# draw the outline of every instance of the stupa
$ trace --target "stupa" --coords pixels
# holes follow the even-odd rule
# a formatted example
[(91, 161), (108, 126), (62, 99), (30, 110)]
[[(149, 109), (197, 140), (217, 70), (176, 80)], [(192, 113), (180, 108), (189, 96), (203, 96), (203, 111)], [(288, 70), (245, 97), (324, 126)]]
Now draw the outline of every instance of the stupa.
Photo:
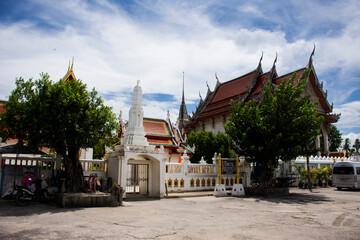
[(127, 128), (124, 137), (124, 145), (130, 145), (147, 146), (149, 145), (145, 136), (145, 134), (143, 124), (143, 120), (144, 114), (142, 106), (142, 90), (140, 86), (140, 81), (138, 80), (136, 85), (133, 91), (132, 105), (129, 111), (129, 120)]
[(129, 120), (124, 137), (120, 145), (115, 146), (115, 150), (109, 153), (107, 160), (108, 160), (108, 176), (112, 178), (113, 182), (120, 185), (125, 191), (124, 198), (138, 197), (139, 196), (145, 197), (160, 198), (165, 195), (164, 177), (165, 171), (165, 163), (167, 159), (164, 155), (164, 148), (155, 149), (155, 145), (149, 145), (145, 135), (143, 124), (144, 118), (144, 114), (142, 106), (142, 91), (139, 80), (133, 91), (132, 105), (129, 111)]

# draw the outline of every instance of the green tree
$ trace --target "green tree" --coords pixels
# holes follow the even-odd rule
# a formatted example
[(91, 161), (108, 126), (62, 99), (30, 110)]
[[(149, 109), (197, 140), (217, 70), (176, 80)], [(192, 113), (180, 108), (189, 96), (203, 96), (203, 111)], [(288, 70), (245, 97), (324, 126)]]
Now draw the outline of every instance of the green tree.
[(77, 192), (81, 190), (82, 184), (83, 171), (79, 159), (79, 152), (80, 148), (86, 148), (95, 146), (99, 141), (110, 134), (112, 130), (117, 128), (116, 117), (111, 108), (104, 105), (102, 98), (97, 96), (95, 89), (88, 92), (86, 86), (80, 80), (52, 82), (48, 74), (40, 74), (41, 78), (35, 81), (31, 79), (25, 82), (23, 78), (16, 79), (16, 87), (12, 92), (5, 106), (6, 111), (1, 117), (2, 130), (1, 134), (5, 140), (10, 135), (17, 136), (19, 140), (25, 142), (30, 146), (39, 147), (42, 145), (46, 145), (52, 148), (63, 157), (66, 175), (66, 188), (67, 192)]
[(360, 142), (360, 140), (357, 138), (354, 143), (353, 148), (355, 149), (355, 153), (358, 154), (359, 154)]
[(219, 133), (215, 135), (209, 131), (203, 131), (201, 132), (191, 132), (187, 137), (187, 143), (191, 146), (195, 146), (195, 153), (190, 157), (190, 161), (194, 163), (198, 163), (201, 159), (202, 156), (208, 163), (212, 163), (212, 159), (215, 152), (221, 153), (223, 157), (231, 157), (230, 146), (230, 140), (227, 135), (223, 133)]
[(98, 143), (93, 146), (93, 158), (96, 159), (100, 159), (104, 157), (105, 155), (105, 149), (108, 145), (109, 148), (110, 146), (112, 150), (116, 144), (120, 142), (119, 141), (120, 139), (115, 134), (111, 134), (102, 139), (100, 139)]
[(267, 185), (271, 183), (274, 174), (272, 173), (278, 164), (278, 160), (288, 161), (302, 154), (316, 151), (314, 142), (319, 133), (320, 126), (323, 119), (316, 110), (315, 104), (310, 101), (310, 95), (302, 96), (303, 91), (306, 86), (306, 79), (308, 72), (307, 70), (302, 76), (297, 84), (295, 84), (296, 73), (287, 81), (283, 81), (279, 86), (272, 88), (269, 82), (266, 86), (266, 90), (263, 93), (262, 98), (258, 101), (231, 103), (231, 115), (229, 120), (225, 127), (226, 133), (231, 137), (234, 149), (238, 154), (246, 157), (248, 161), (255, 163), (261, 169), (261, 176), (260, 181)]
[(344, 142), (343, 149), (344, 151), (345, 149), (347, 153), (350, 153), (351, 143), (350, 139), (348, 138), (346, 138)]
[(331, 124), (330, 128), (329, 137), (329, 151), (334, 152), (338, 151), (337, 150), (341, 145), (342, 139), (342, 135), (335, 125)]

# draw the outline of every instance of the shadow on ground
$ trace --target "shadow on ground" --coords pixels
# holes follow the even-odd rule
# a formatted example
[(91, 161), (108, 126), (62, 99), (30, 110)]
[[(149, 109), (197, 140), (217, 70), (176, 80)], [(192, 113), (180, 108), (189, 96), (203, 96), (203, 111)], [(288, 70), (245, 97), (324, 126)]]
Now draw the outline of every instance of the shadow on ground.
[(82, 209), (83, 208), (60, 208), (56, 203), (52, 202), (46, 203), (34, 202), (30, 202), (28, 205), (24, 206), (17, 206), (14, 200), (7, 200), (1, 199), (0, 202), (0, 217), (11, 216), (25, 216), (38, 215), (46, 213), (57, 213), (75, 211)]
[(332, 202), (334, 201), (318, 192), (316, 190), (312, 192), (296, 193), (291, 193), (287, 195), (264, 196), (248, 196), (249, 198), (253, 198), (257, 201), (265, 201), (273, 203), (294, 204), (320, 204), (328, 202)]

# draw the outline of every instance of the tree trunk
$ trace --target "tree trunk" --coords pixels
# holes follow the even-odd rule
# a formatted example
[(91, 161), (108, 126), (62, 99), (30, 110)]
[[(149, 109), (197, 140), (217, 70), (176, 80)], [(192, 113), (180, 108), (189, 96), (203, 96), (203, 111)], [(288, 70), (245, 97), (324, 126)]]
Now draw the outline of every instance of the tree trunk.
[(65, 167), (66, 178), (65, 183), (66, 192), (82, 192), (83, 188), (83, 170), (79, 160), (79, 149), (69, 149), (67, 155), (64, 151), (62, 154)]
[(312, 192), (312, 188), (311, 184), (312, 186), (311, 180), (310, 169), (309, 160), (309, 156), (307, 156), (306, 159), (307, 168), (308, 178), (308, 187), (310, 192)]

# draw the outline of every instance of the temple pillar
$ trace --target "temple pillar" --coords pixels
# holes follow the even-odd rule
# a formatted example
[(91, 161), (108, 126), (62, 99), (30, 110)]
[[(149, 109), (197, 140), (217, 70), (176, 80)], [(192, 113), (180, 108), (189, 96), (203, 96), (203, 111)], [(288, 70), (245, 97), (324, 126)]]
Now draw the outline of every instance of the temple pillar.
[(324, 128), (323, 134), (323, 138), (324, 146), (323, 144), (324, 151), (324, 155), (327, 156), (329, 155), (329, 142), (328, 137), (328, 133)]
[(320, 156), (321, 156), (320, 145), (320, 135), (317, 136), (316, 145), (316, 149), (318, 149), (317, 155)]

